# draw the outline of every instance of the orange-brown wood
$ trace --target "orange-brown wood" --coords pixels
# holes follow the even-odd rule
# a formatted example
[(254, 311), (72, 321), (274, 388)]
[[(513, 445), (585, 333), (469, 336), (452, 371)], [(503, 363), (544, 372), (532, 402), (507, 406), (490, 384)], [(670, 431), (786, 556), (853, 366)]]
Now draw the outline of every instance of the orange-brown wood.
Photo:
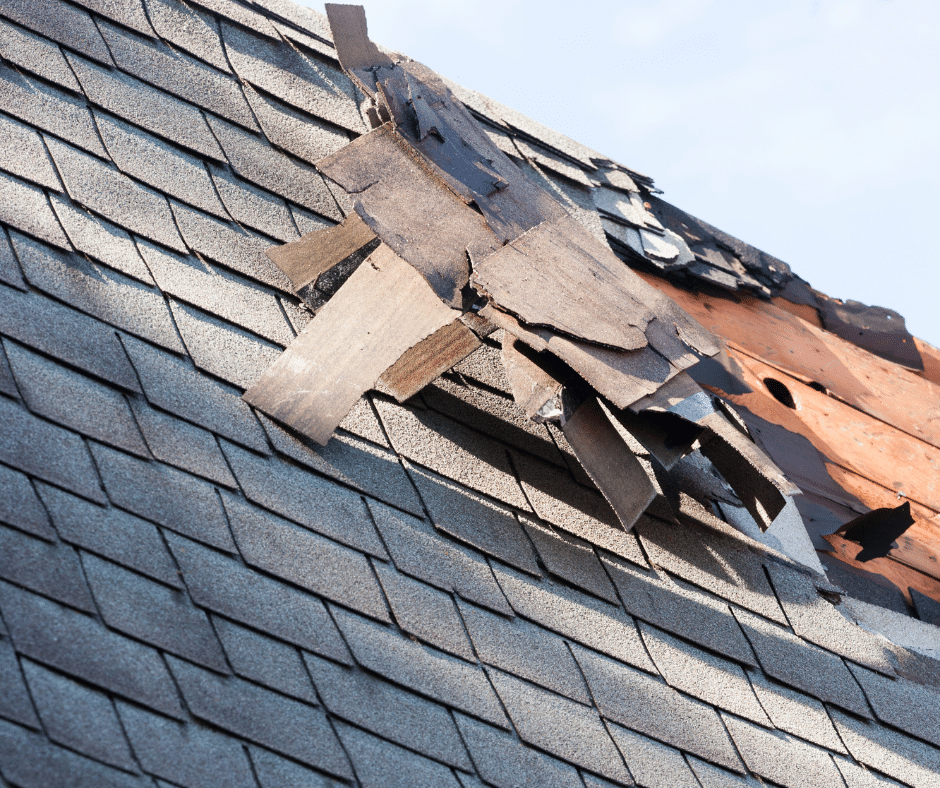
[(915, 336), (914, 342), (921, 356), (924, 366), (923, 372), (919, 373), (920, 377), (940, 386), (940, 350)]
[(818, 328), (822, 329), (823, 327), (817, 308), (804, 304), (796, 304), (780, 296), (771, 299), (771, 303), (778, 308), (789, 313)]

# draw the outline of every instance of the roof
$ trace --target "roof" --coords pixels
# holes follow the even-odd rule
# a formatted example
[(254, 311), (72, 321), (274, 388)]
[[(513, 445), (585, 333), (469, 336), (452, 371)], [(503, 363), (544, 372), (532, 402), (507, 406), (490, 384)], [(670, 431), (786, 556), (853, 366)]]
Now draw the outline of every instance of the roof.
[[(404, 402), (373, 388), (357, 400), (325, 447), (266, 416), (242, 399), (343, 283), (322, 278), (302, 294), (265, 252), (336, 224), (351, 212), (349, 197), (313, 166), (369, 131), (366, 97), (341, 70), (325, 17), (282, 0), (138, 0), (127, 3), (2, 0), (0, 27), (0, 326), (0, 784), (15, 786), (434, 786), (557, 786), (934, 785), (940, 772), (938, 613), (935, 486), (937, 351), (894, 327), (895, 317), (827, 299), (794, 277), (788, 266), (663, 202), (649, 179), (460, 86), (449, 86), (501, 151), (643, 278), (721, 340), (724, 351), (689, 368), (739, 435), (777, 463), (801, 507), (762, 529), (704, 452), (692, 451), (658, 477), (655, 454), (635, 440), (629, 448), (659, 487), (632, 530), (623, 528), (557, 423), (529, 419), (503, 366), (505, 330), (483, 336), (473, 352)], [(892, 509), (904, 500), (915, 520), (887, 555), (860, 562), (861, 544), (831, 533), (870, 509)]]

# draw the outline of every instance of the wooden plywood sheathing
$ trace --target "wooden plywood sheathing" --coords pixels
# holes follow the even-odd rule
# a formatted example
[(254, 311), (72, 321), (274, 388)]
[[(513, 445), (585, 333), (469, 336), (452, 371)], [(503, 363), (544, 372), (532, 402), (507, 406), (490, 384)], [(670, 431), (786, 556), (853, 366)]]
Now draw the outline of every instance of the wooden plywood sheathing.
[(892, 550), (892, 543), (902, 536), (915, 521), (911, 515), (910, 502), (906, 501), (897, 507), (875, 509), (855, 519), (839, 528), (837, 533), (845, 539), (862, 546), (863, 550), (854, 557), (856, 561), (863, 563), (874, 558), (886, 556)]

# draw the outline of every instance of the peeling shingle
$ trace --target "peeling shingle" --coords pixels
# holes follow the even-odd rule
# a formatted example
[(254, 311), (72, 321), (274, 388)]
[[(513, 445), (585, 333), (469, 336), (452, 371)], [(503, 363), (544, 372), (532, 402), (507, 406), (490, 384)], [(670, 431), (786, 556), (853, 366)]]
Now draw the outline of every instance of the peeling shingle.
[(610, 724), (610, 734), (623, 755), (632, 774), (639, 785), (650, 788), (700, 788), (700, 783), (679, 751), (615, 724)]
[(367, 510), (360, 497), (348, 490), (277, 458), (261, 458), (223, 440), (223, 449), (241, 486), (249, 500), (333, 539), (386, 560), (387, 554), (373, 526)]
[(47, 359), (12, 342), (6, 342), (5, 348), (25, 403), (31, 411), (88, 436), (143, 457), (149, 457), (148, 452), (124, 396), (118, 391)]
[(0, 172), (0, 220), (27, 233), (64, 249), (69, 249), (70, 245), (50, 205), (46, 195), (40, 188)]
[(81, 52), (108, 65), (113, 64), (106, 46), (89, 14), (62, 0), (47, 0), (40, 6), (31, 0), (5, 0), (3, 14), (13, 20), (71, 48)]
[(194, 59), (163, 44), (147, 40), (106, 23), (101, 23), (101, 30), (119, 67), (135, 76), (185, 100), (253, 130), (258, 129), (237, 81)]
[(0, 717), (14, 721), (33, 728), (39, 728), (40, 724), (26, 685), (22, 671), (10, 640), (5, 638), (0, 638), (0, 684), (3, 688), (0, 698)]
[(93, 452), (110, 498), (115, 504), (172, 530), (227, 551), (234, 552), (235, 548), (228, 530), (216, 491), (209, 483), (157, 462), (145, 462), (103, 446), (93, 445)]
[(215, 186), (229, 214), (240, 224), (261, 231), (286, 243), (299, 237), (289, 210), (285, 202), (279, 197), (256, 187), (219, 167), (211, 167), (211, 173)]
[[(157, 651), (108, 630), (96, 621), (84, 615), (68, 610), (55, 603), (0, 582), (0, 607), (17, 651), (36, 660), (173, 717), (181, 717), (181, 712), (176, 689)], [(67, 649), (62, 648), (63, 643), (69, 644)]]
[(501, 591), (486, 560), (473, 551), (449, 540), (424, 521), (401, 513), (377, 502), (370, 502), (371, 512), (397, 567), (402, 571), (447, 591), (453, 591), (464, 598), (505, 614), (512, 612)]
[(27, 476), (10, 468), (0, 465), (0, 521), (24, 531), (48, 540), (54, 540), (57, 536), (49, 524), (49, 518)]
[(35, 184), (57, 191), (63, 190), (61, 184), (40, 137), (34, 130), (0, 114), (0, 134), (6, 142), (0, 150), (0, 168)]
[(603, 716), (637, 731), (736, 771), (742, 771), (739, 759), (716, 711), (709, 706), (685, 697), (659, 680), (607, 658), (575, 646), (573, 650), (579, 662), (598, 708)]
[(332, 714), (390, 740), (418, 751), (426, 756), (463, 769), (471, 768), (467, 754), (450, 714), (444, 707), (385, 682), (360, 670), (350, 670), (305, 654), (305, 659), (324, 704)]
[(494, 571), (504, 592), (518, 614), (585, 645), (653, 673), (657, 670), (648, 656), (632, 619), (619, 608), (547, 580), (540, 582), (496, 565)]
[(348, 653), (338, 632), (322, 603), (318, 598), (247, 569), (242, 565), (213, 551), (181, 538), (168, 535), (168, 541), (181, 568), (190, 594), (196, 603), (210, 610), (278, 638), (339, 661), (349, 661)]
[(151, 523), (112, 507), (106, 508), (95, 505), (52, 487), (40, 484), (40, 494), (51, 515), (60, 536), (63, 540), (108, 558), (169, 585), (179, 587), (176, 567), (156, 527)]
[(940, 691), (929, 687), (923, 686), (903, 678), (893, 680), (861, 667), (850, 665), (850, 669), (862, 687), (878, 719), (897, 728), (940, 747), (940, 720), (937, 715), (937, 711), (940, 707)]
[(593, 550), (585, 543), (578, 544), (575, 537), (560, 536), (533, 523), (523, 520), (526, 530), (534, 545), (542, 562), (550, 573), (580, 588), (613, 604), (619, 604), (618, 597), (610, 580)]
[(260, 138), (212, 116), (208, 116), (209, 123), (222, 146), (235, 172), (247, 180), (336, 221), (341, 221), (342, 216), (322, 177), (312, 166), (301, 163), (277, 151)]
[(0, 461), (17, 469), (65, 488), (93, 501), (104, 502), (105, 497), (100, 487), (97, 474), (86, 446), (79, 436), (29, 414), (21, 405), (0, 398)]
[(27, 288), (18, 263), (15, 257), (10, 243), (5, 232), (0, 227), (0, 281), (11, 286), (21, 290), (26, 290)]
[(230, 71), (221, 43), (218, 25), (211, 15), (188, 6), (179, 0), (147, 0), (147, 8), (151, 22), (161, 38), (172, 43), (193, 55), (223, 71)]
[(234, 677), (223, 678), (169, 656), (168, 661), (190, 709), (195, 716), (256, 743), (314, 767), (347, 778), (352, 776), (347, 760), (322, 709), (295, 701)]
[(403, 637), (393, 630), (337, 608), (332, 609), (357, 661), (364, 666), (394, 682), (500, 726), (507, 727), (508, 723), (498, 701), (481, 669)]

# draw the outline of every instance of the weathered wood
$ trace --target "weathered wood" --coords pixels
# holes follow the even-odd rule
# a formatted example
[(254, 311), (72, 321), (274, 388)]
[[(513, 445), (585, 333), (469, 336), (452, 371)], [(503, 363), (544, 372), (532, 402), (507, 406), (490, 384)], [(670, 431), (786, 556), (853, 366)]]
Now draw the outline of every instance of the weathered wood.
[(482, 344), (479, 338), (458, 318), (439, 329), (412, 347), (381, 375), (380, 381), (386, 390), (400, 402), (407, 400), (445, 372), (465, 358)]
[(324, 446), (337, 426), (364, 392), (411, 347), (454, 320), (458, 313), (443, 304), (416, 270), (383, 244), (361, 265), (340, 290), (321, 310), (305, 329), (244, 396), (245, 400), (276, 420), (288, 425)]
[(365, 12), (363, 6), (326, 3), (325, 8), (338, 58), (343, 69), (355, 78), (370, 96), (375, 96), (376, 83), (371, 68), (394, 65), (392, 60), (378, 49), (368, 36)]
[(376, 239), (375, 233), (362, 220), (357, 214), (349, 214), (342, 224), (309, 233), (295, 241), (267, 250), (266, 255), (287, 275), (294, 287), (295, 292), (310, 284), (315, 284), (317, 278)]
[[(628, 409), (636, 413), (647, 410), (669, 411), (689, 399), (705, 394), (698, 385), (686, 372), (680, 372), (661, 386), (654, 392), (631, 404)], [(706, 412), (702, 412), (701, 417), (711, 412), (712, 408), (708, 407)], [(696, 416), (692, 421), (698, 421), (700, 417)], [(681, 414), (684, 418), (688, 418), (687, 414)]]
[[(562, 382), (530, 358), (523, 349), (522, 343), (509, 333), (504, 331), (501, 355), (503, 364), (515, 401), (526, 413), (529, 419), (544, 421), (549, 414), (544, 413), (543, 407), (559, 398)], [(553, 418), (561, 415), (557, 405), (553, 410)]]

